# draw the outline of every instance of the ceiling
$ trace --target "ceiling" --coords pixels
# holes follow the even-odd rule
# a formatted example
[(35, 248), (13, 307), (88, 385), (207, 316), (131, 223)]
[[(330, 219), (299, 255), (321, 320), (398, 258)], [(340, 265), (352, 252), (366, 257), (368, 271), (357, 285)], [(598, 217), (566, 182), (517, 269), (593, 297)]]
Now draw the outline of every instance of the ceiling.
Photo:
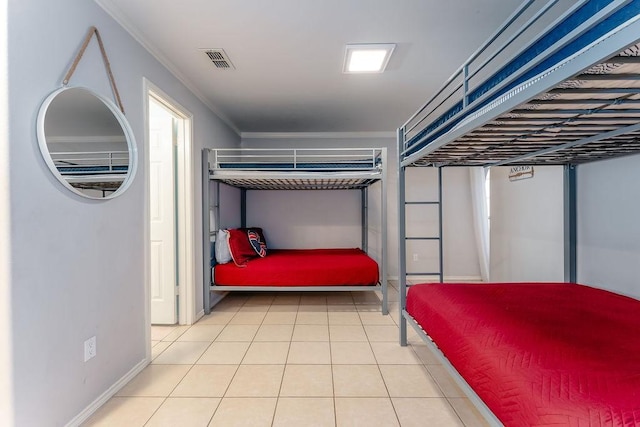
[[(170, 0), (96, 0), (218, 115), (240, 133), (323, 132), (393, 132), (421, 106), (462, 63), (508, 16), (522, 0), (217, 0), (192, 0), (185, 2)], [(384, 74), (342, 74), (344, 51), (346, 43), (396, 43), (396, 48)], [(202, 48), (223, 48), (236, 69), (218, 70), (203, 52)]]

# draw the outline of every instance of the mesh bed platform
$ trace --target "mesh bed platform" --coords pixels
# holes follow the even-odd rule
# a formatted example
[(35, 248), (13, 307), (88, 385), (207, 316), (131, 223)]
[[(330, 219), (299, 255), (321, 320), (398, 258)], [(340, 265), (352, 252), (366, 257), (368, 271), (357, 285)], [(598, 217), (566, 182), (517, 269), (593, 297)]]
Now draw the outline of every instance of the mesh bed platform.
[(232, 177), (227, 175), (222, 175), (213, 176), (212, 179), (220, 180), (226, 184), (251, 190), (318, 190), (361, 189), (367, 187), (376, 182), (380, 179), (379, 174), (373, 172), (370, 177), (355, 176), (351, 177), (347, 176), (337, 176), (333, 174), (317, 176), (317, 172), (312, 176), (306, 176), (302, 175), (297, 178), (289, 176), (284, 178), (281, 174), (271, 174), (267, 172), (261, 172), (253, 177), (247, 176)]

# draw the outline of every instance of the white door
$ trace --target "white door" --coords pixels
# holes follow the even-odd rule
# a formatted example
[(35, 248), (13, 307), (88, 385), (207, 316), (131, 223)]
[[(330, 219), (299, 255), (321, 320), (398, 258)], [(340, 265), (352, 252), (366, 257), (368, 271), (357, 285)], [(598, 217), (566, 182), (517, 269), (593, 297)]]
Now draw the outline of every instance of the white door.
[(175, 168), (175, 159), (174, 154), (176, 143), (175, 120), (171, 113), (150, 96), (149, 103), (149, 138), (150, 210), (150, 256), (151, 324), (177, 324), (177, 278), (176, 245)]

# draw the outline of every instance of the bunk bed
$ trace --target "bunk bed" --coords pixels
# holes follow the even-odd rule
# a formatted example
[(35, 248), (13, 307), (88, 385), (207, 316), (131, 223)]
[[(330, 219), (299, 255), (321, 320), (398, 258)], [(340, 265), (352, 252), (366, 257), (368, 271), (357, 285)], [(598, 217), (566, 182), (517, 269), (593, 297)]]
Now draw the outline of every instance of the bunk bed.
[(51, 152), (51, 157), (57, 170), (64, 179), (74, 187), (83, 190), (95, 190), (108, 193), (116, 191), (123, 183), (128, 173), (129, 155), (128, 151), (101, 151), (79, 152), (76, 151), (72, 152)]
[[(407, 345), (407, 325), (411, 325), (461, 386), (491, 425), (581, 425), (640, 425), (640, 366), (637, 338), (640, 327), (640, 301), (606, 291), (576, 284), (576, 168), (583, 163), (640, 153), (640, 52), (640, 0), (589, 0), (568, 2), (525, 0), (504, 23), (398, 131), (399, 163), (399, 247), (400, 345)], [(442, 268), (442, 227), (440, 223), (440, 271), (430, 273), (440, 282), (409, 285), (406, 261), (406, 202), (405, 175), (408, 167), (432, 167), (438, 169), (440, 196), (436, 203), (441, 205), (442, 168), (460, 166), (504, 166), (558, 165), (564, 167), (564, 259), (566, 283), (456, 284), (445, 283)]]
[[(337, 149), (204, 149), (202, 162), (203, 172), (203, 204), (205, 307), (206, 314), (211, 310), (210, 292), (249, 291), (377, 291), (382, 293), (381, 311), (387, 315), (386, 216), (386, 148), (341, 148)], [(266, 256), (262, 255), (238, 266), (233, 262), (216, 265), (212, 244), (219, 230), (226, 227), (221, 218), (220, 184), (240, 188), (240, 229), (246, 229), (247, 191), (254, 190), (355, 190), (361, 192), (361, 248), (301, 249), (268, 249)], [(380, 237), (376, 250), (378, 263), (369, 254), (369, 189), (375, 183), (380, 183)]]

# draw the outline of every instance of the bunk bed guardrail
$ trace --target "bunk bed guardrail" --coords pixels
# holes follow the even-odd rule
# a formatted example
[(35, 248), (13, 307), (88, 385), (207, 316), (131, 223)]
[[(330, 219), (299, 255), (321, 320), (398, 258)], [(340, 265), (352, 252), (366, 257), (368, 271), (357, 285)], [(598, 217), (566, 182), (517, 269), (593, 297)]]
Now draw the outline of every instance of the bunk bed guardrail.
[(231, 149), (210, 149), (211, 156), (209, 173), (212, 179), (234, 186), (250, 189), (300, 189), (310, 190), (363, 189), (375, 182), (383, 179), (385, 151), (380, 148), (327, 148), (281, 149), (243, 148)]
[(128, 151), (93, 151), (89, 152), (60, 152), (50, 153), (56, 167), (62, 176), (68, 177), (79, 175), (85, 176), (110, 174), (126, 174), (128, 169), (129, 159), (129, 155)]
[(345, 148), (307, 149), (263, 149), (244, 148), (240, 149), (212, 149), (213, 158), (212, 169), (236, 169), (290, 171), (339, 170), (343, 171), (381, 168), (382, 149), (370, 148), (357, 149)]

